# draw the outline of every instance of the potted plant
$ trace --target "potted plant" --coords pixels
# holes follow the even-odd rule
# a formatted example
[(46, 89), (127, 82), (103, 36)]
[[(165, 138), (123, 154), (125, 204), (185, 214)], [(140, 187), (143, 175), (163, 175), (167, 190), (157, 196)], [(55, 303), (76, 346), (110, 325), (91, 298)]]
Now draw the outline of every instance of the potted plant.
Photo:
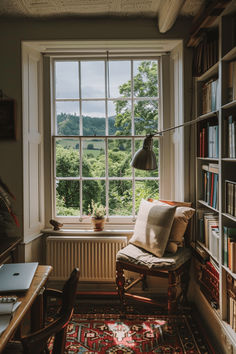
[(102, 204), (94, 202), (92, 199), (91, 204), (89, 207), (89, 212), (91, 216), (91, 219), (94, 231), (102, 231), (104, 227), (105, 221), (106, 208), (102, 205)]

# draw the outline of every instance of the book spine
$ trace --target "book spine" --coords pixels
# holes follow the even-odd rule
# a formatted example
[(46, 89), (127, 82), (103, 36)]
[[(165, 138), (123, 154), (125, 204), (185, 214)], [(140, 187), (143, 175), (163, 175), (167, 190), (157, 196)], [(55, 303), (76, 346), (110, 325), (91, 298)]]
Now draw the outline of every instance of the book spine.
[(223, 228), (224, 234), (223, 232), (224, 242), (224, 246), (223, 259), (223, 263), (227, 268), (228, 266), (228, 235), (227, 228), (225, 225)]

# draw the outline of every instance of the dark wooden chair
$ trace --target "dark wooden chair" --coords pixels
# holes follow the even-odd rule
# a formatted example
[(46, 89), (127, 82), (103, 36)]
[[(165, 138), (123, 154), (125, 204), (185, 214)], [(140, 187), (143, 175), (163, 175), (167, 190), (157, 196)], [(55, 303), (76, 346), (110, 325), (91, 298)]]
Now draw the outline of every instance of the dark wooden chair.
[[(140, 296), (133, 293), (129, 293), (130, 289), (140, 282), (142, 282), (142, 290), (147, 290), (147, 276), (151, 276), (168, 279), (167, 299), (166, 308), (169, 314), (176, 312), (179, 303), (187, 303), (187, 292), (189, 280), (189, 271), (191, 259), (190, 242), (190, 234), (191, 224), (190, 222), (185, 233), (185, 247), (179, 247), (175, 254), (165, 253), (162, 258), (157, 257), (146, 251), (132, 244), (129, 244), (118, 252), (116, 258), (116, 281), (117, 289), (123, 312), (125, 312), (125, 308), (127, 304), (127, 299), (132, 299), (163, 307), (163, 301), (154, 300), (149, 297)], [(126, 281), (124, 270), (139, 273), (139, 277), (130, 283)], [(190, 207), (192, 203), (171, 202), (167, 202), (173, 205)]]
[(64, 354), (65, 350), (65, 346), (67, 326), (72, 316), (76, 297), (78, 281), (79, 281), (79, 269), (75, 268), (72, 272), (69, 279), (66, 282), (62, 291), (51, 289), (45, 290), (45, 302), (48, 297), (60, 298), (61, 305), (54, 319), (41, 329), (25, 336), (16, 341), (9, 342), (3, 353), (5, 354), (12, 353), (16, 354), (20, 353), (29, 354), (36, 354), (49, 353), (48, 344), (51, 337), (54, 337), (52, 347), (50, 350), (51, 354)]

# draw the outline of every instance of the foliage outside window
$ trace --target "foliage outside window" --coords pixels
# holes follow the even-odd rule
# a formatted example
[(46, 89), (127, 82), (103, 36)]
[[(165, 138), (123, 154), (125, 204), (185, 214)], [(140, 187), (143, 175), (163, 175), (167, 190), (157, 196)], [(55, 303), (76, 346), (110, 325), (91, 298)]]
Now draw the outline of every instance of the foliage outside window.
[[(158, 129), (159, 105), (159, 96), (158, 59), (154, 60), (84, 60), (54, 60), (54, 83), (55, 131), (53, 135), (55, 159), (55, 210), (57, 218), (69, 216), (81, 221), (89, 212), (89, 207), (92, 200), (101, 204), (106, 208), (107, 217), (119, 216), (134, 217), (137, 212), (141, 199), (150, 197), (157, 198), (159, 190), (159, 171), (142, 171), (132, 169), (130, 165), (133, 154), (142, 146), (145, 135)], [(159, 152), (158, 137), (154, 141), (154, 150), (158, 158)]]

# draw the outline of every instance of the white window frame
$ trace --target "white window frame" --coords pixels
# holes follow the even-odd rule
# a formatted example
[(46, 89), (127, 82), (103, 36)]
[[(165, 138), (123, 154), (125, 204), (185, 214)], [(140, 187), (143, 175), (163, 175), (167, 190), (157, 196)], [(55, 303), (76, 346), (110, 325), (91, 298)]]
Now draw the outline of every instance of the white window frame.
[[(51, 57), (61, 55), (74, 54), (77, 56), (79, 51), (93, 48), (98, 51), (112, 49), (119, 52), (125, 51), (127, 48), (135, 53), (137, 50), (145, 52), (174, 53), (172, 60), (168, 59), (169, 55), (164, 56), (165, 60), (162, 62), (166, 76), (163, 78), (163, 68), (161, 71), (161, 88), (165, 94), (159, 94), (163, 101), (161, 105), (160, 116), (164, 115), (165, 119), (161, 124), (160, 129), (177, 124), (174, 117), (178, 117), (178, 124), (184, 122), (182, 105), (184, 100), (183, 73), (183, 40), (159, 39), (155, 40), (139, 40), (79, 41), (75, 40), (71, 41), (22, 41), (22, 93), (23, 123), (25, 120), (24, 111), (26, 110), (30, 100), (30, 92), (25, 91), (26, 81), (32, 79), (24, 73), (30, 73), (29, 64), (26, 59), (28, 51), (33, 51), (43, 58)], [(162, 199), (174, 199), (177, 195), (179, 200), (184, 200), (183, 185), (184, 181), (179, 179), (175, 179), (176, 176), (184, 176), (182, 140), (184, 136), (183, 130), (179, 133), (180, 139), (169, 139), (167, 134), (160, 138), (160, 148), (161, 152), (160, 161), (160, 189), (159, 194)], [(45, 184), (42, 177), (39, 192), (40, 198), (35, 202), (39, 204), (40, 210), (45, 210), (45, 217), (41, 219), (49, 226), (48, 222), (52, 216), (52, 190), (50, 184), (51, 172), (53, 157), (48, 151), (51, 151), (52, 139), (49, 135), (47, 130), (44, 129), (44, 154), (34, 156), (34, 149), (23, 156), (24, 170), (24, 185), (30, 180), (32, 171), (27, 168), (36, 156), (40, 170), (44, 170)], [(48, 101), (49, 96), (45, 96), (45, 91), (49, 93), (49, 80), (43, 76), (43, 70), (37, 72), (38, 80), (34, 80), (35, 84), (39, 81), (44, 81), (44, 89), (39, 98), (39, 106), (32, 107), (32, 115), (34, 107), (36, 114), (39, 110), (44, 113), (44, 117), (37, 115), (39, 126), (44, 119), (44, 126), (49, 126), (48, 122), (50, 109)], [(38, 222), (34, 224), (34, 220), (29, 220), (27, 223), (34, 227), (34, 236), (41, 231), (43, 224)], [(25, 215), (30, 214), (31, 205), (29, 195), (24, 200), (24, 211)], [(120, 224), (117, 228), (117, 223), (110, 223), (110, 228), (121, 229), (133, 224), (134, 223)], [(25, 136), (27, 129), (27, 124), (23, 124), (23, 144), (26, 145)], [(80, 226), (67, 224), (68, 228), (80, 228)], [(44, 68), (44, 72), (49, 72), (48, 67)], [(179, 100), (174, 99), (178, 93)], [(180, 164), (174, 163), (181, 160)], [(172, 110), (168, 109), (171, 105)], [(165, 144), (165, 150), (162, 148)], [(83, 224), (81, 228), (85, 228)]]
[[(126, 97), (112, 98), (108, 97), (107, 94), (102, 98), (97, 99), (91, 98), (82, 99), (81, 97), (77, 99), (56, 99), (55, 86), (56, 79), (55, 74), (55, 62), (62, 61), (73, 61), (78, 63), (79, 73), (81, 72), (80, 63), (82, 61), (90, 60), (95, 61), (100, 59), (92, 55), (87, 58), (78, 56), (78, 58), (70, 57), (51, 58), (52, 98), (51, 96), (52, 108), (52, 115), (51, 119), (52, 123), (52, 138), (53, 144), (52, 148), (53, 152), (53, 177), (52, 181), (53, 189), (53, 203), (52, 207), (53, 213), (53, 218), (63, 223), (71, 223), (87, 225), (90, 221), (88, 223), (88, 216), (62, 216), (56, 215), (56, 180), (70, 180), (66, 177), (56, 177), (56, 140), (61, 138), (78, 139), (80, 150), (80, 161), (82, 157), (82, 144), (83, 140), (95, 139), (93, 136), (83, 136), (79, 135), (74, 137), (68, 136), (62, 136), (57, 134), (56, 107), (56, 102), (65, 101), (78, 101), (80, 106), (83, 101), (105, 101), (106, 106), (110, 101), (123, 100), (130, 100), (132, 113), (132, 127), (131, 135), (118, 136), (114, 135), (108, 135), (108, 120), (106, 119), (105, 135), (103, 136), (96, 136), (96, 138), (100, 138), (105, 141), (106, 168), (108, 163), (108, 139), (114, 139), (131, 140), (131, 153), (134, 154), (135, 144), (135, 140), (144, 140), (145, 136), (143, 135), (134, 135), (133, 104), (139, 100), (146, 101), (155, 100), (158, 105), (158, 125), (155, 130), (159, 130), (160, 114), (160, 95), (157, 97), (141, 97), (143, 98), (134, 97), (132, 92), (130, 99)], [(99, 179), (105, 181), (105, 186), (106, 200), (109, 201), (108, 190), (109, 181), (116, 180), (131, 181), (132, 183), (133, 194), (132, 203), (132, 215), (128, 216), (109, 215), (109, 204), (106, 205), (106, 214), (107, 212), (106, 223), (131, 223), (135, 221), (135, 181), (146, 181), (148, 180), (159, 181), (160, 177), (137, 177), (133, 168), (132, 177), (124, 177), (120, 178), (116, 177), (109, 177), (107, 172), (105, 176)], [(161, 58), (158, 54), (147, 57), (142, 53), (133, 57), (129, 54), (122, 53), (123, 59), (132, 62), (135, 60), (150, 60), (157, 61), (158, 65), (158, 82), (157, 82), (159, 91), (160, 93), (160, 64)], [(71, 180), (76, 180), (81, 182), (80, 185), (80, 215), (82, 215), (82, 203), (83, 199), (82, 183), (87, 180), (96, 180), (96, 178), (92, 178), (82, 177), (82, 169), (80, 163), (80, 176), (71, 178)], [(106, 52), (104, 52), (104, 58), (99, 60), (104, 61), (105, 67), (105, 77), (107, 74), (107, 67), (108, 61), (113, 59), (109, 53), (109, 58), (105, 58)], [(133, 64), (131, 64), (131, 82), (133, 82)], [(82, 126), (82, 117), (80, 112), (80, 130)], [(81, 92), (81, 81), (80, 84), (79, 92)], [(158, 136), (153, 139), (159, 140)], [(108, 113), (106, 108), (106, 118)]]

